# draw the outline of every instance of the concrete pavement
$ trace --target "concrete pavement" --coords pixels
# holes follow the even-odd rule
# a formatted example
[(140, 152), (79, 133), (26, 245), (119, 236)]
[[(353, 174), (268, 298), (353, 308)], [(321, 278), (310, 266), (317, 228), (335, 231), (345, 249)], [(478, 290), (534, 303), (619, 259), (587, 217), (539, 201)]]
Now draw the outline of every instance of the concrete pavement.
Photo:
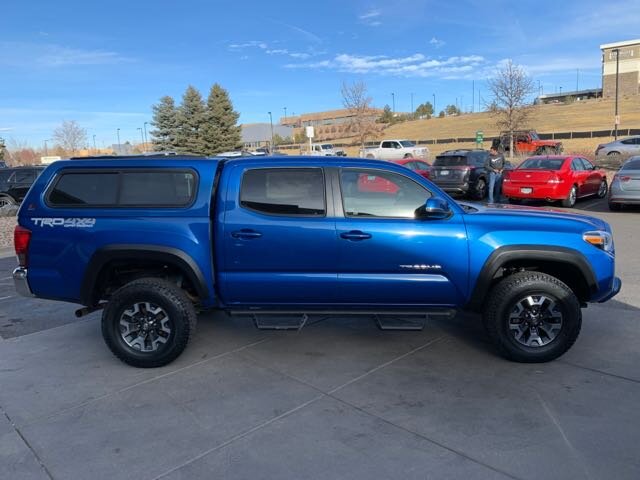
[[(616, 235), (619, 269), (625, 284), (617, 300), (585, 309), (582, 335), (571, 351), (555, 362), (539, 365), (512, 364), (495, 355), (475, 316), (463, 314), (449, 321), (430, 321), (422, 332), (380, 332), (370, 318), (314, 318), (302, 332), (267, 332), (255, 330), (249, 319), (218, 314), (201, 315), (194, 341), (176, 362), (159, 370), (132, 369), (113, 358), (100, 337), (99, 313), (78, 321), (72, 317), (74, 306), (23, 299), (0, 300), (0, 401), (0, 478), (85, 479), (336, 478), (361, 479), (462, 478), (640, 478), (640, 372), (640, 339), (635, 241), (640, 233), (636, 213), (598, 213), (598, 203), (592, 209), (612, 223)], [(4, 278), (7, 265), (0, 263)]]

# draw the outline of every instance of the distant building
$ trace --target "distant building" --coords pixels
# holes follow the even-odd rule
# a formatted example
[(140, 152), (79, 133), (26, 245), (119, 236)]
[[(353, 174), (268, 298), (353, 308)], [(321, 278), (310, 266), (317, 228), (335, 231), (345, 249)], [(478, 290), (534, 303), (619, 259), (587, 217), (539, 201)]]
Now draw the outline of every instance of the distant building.
[[(313, 125), (317, 138), (337, 138), (348, 133), (348, 127), (354, 115), (347, 109), (341, 109), (328, 111), (302, 114), (297, 116), (291, 116), (280, 119), (280, 123), (298, 129)], [(375, 120), (381, 116), (384, 110), (380, 109), (371, 109), (371, 119)]]
[(636, 95), (640, 94), (640, 39), (605, 44), (600, 46), (602, 53), (602, 75), (603, 95), (605, 98), (615, 96), (616, 86), (616, 65), (618, 62), (619, 76), (618, 80), (619, 96), (625, 96)]
[[(241, 127), (241, 135), (244, 149), (266, 146), (270, 145), (271, 139), (271, 127), (270, 123), (255, 123), (253, 124), (243, 124)], [(273, 125), (273, 134), (278, 135), (283, 138), (293, 137), (293, 127), (286, 125)]]
[(534, 103), (537, 104), (564, 103), (568, 100), (580, 101), (590, 99), (602, 97), (602, 88), (597, 88), (595, 89), (588, 89), (576, 91), (569, 91), (560, 93), (546, 94), (538, 96)]

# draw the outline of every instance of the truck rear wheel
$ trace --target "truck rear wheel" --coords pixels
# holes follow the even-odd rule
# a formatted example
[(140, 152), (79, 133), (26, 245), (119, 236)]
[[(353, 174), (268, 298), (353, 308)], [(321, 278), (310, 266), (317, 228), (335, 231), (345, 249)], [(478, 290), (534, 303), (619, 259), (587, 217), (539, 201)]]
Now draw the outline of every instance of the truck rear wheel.
[(488, 335), (501, 355), (510, 360), (527, 363), (539, 363), (553, 360), (564, 354), (575, 342), (580, 332), (582, 319), (579, 301), (571, 289), (561, 281), (547, 274), (539, 272), (526, 271), (513, 274), (502, 280), (491, 290), (483, 312), (483, 319)]
[(182, 353), (195, 329), (197, 317), (193, 304), (182, 290), (168, 281), (156, 278), (143, 278), (128, 283), (114, 293), (103, 312), (102, 321), (102, 334), (107, 345), (114, 355), (124, 362), (135, 367), (150, 368), (163, 366), (173, 361)]

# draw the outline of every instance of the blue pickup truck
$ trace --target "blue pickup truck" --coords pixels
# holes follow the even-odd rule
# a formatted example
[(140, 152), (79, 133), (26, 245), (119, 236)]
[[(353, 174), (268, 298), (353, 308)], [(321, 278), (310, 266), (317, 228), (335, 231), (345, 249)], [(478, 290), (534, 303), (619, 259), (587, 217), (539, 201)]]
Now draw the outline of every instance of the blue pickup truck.
[(120, 360), (137, 367), (156, 367), (169, 363), (182, 353), (195, 329), (197, 311), (213, 309), (254, 314), (336, 312), (421, 312), (427, 315), (465, 309), (481, 313), (489, 337), (504, 357), (521, 362), (544, 362), (559, 357), (573, 345), (581, 329), (581, 308), (590, 302), (604, 302), (618, 293), (622, 284), (614, 273), (614, 246), (610, 226), (597, 218), (540, 209), (456, 203), (433, 183), (403, 166), (381, 161), (326, 157), (263, 157), (229, 160), (182, 156), (61, 160), (48, 167), (33, 184), (19, 211), (14, 241), (19, 264), (13, 275), (17, 290), (23, 295), (82, 304), (79, 315), (102, 309), (102, 332), (107, 345)]

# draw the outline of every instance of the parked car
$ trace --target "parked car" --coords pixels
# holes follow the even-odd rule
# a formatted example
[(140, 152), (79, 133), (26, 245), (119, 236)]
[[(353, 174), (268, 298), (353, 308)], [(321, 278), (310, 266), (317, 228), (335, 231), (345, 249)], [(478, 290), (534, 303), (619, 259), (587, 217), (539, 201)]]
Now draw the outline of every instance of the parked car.
[(640, 155), (640, 136), (632, 136), (623, 139), (619, 139), (615, 141), (604, 144), (600, 144), (596, 149), (595, 154), (597, 156), (619, 156), (624, 158), (636, 155)]
[(44, 169), (44, 167), (34, 166), (36, 167), (26, 167), (4, 168), (0, 170), (0, 207), (11, 205), (16, 205), (20, 204), (29, 189), (36, 179)]
[(465, 195), (475, 200), (483, 200), (488, 192), (488, 175), (484, 165), (489, 157), (489, 151), (478, 149), (459, 149), (446, 151), (436, 157), (431, 168), (430, 177), (432, 181), (449, 194)]
[(417, 147), (414, 142), (407, 140), (383, 140), (378, 147), (366, 148), (359, 151), (360, 158), (388, 160), (394, 160), (406, 158), (420, 158), (426, 160), (429, 158), (429, 149), (426, 147)]
[[(378, 175), (361, 175), (358, 180), (358, 186), (360, 191), (373, 192), (381, 192), (396, 193), (398, 188), (395, 183), (387, 180), (383, 177)], [(428, 179), (430, 175), (430, 168), (429, 164), (423, 161), (410, 158), (408, 159), (393, 160), (390, 162), (403, 166), (412, 170), (423, 177)]]
[(564, 207), (573, 207), (579, 198), (595, 195), (599, 198), (604, 198), (607, 194), (608, 189), (606, 172), (600, 169), (584, 158), (576, 156), (535, 156), (527, 159), (515, 169), (505, 173), (502, 188), (503, 195), (515, 203), (525, 199), (545, 200), (549, 202), (561, 201)]
[[(108, 347), (121, 360), (137, 367), (159, 367), (179, 357), (194, 333), (198, 310), (213, 309), (258, 316), (275, 312), (300, 315), (302, 327), (305, 314), (315, 312), (420, 312), (427, 315), (451, 315), (459, 308), (481, 313), (488, 336), (502, 355), (517, 362), (546, 362), (563, 354), (575, 343), (581, 327), (581, 305), (610, 300), (622, 287), (615, 275), (615, 250), (610, 226), (598, 217), (521, 208), (484, 207), (457, 203), (438, 187), (414, 171), (394, 163), (333, 157), (258, 157), (231, 160), (177, 156), (61, 161), (51, 164), (35, 182), (18, 213), (14, 237), (19, 266), (13, 272), (16, 290), (23, 295), (82, 304), (77, 317), (102, 309), (102, 333)], [(360, 189), (360, 178), (374, 176), (394, 184), (395, 192), (372, 192)], [(71, 357), (76, 346), (72, 337), (67, 345)]]
[(610, 210), (619, 211), (624, 205), (636, 205), (640, 204), (640, 156), (634, 156), (625, 162), (617, 173), (613, 177), (609, 191), (608, 204)]
[[(563, 149), (562, 142), (551, 140), (541, 140), (535, 130), (526, 131), (522, 130), (513, 132), (514, 140), (514, 153), (521, 155), (541, 155), (545, 154), (549, 155), (562, 153)], [(500, 135), (500, 140), (503, 151), (508, 152), (510, 148), (510, 133), (502, 131)]]

